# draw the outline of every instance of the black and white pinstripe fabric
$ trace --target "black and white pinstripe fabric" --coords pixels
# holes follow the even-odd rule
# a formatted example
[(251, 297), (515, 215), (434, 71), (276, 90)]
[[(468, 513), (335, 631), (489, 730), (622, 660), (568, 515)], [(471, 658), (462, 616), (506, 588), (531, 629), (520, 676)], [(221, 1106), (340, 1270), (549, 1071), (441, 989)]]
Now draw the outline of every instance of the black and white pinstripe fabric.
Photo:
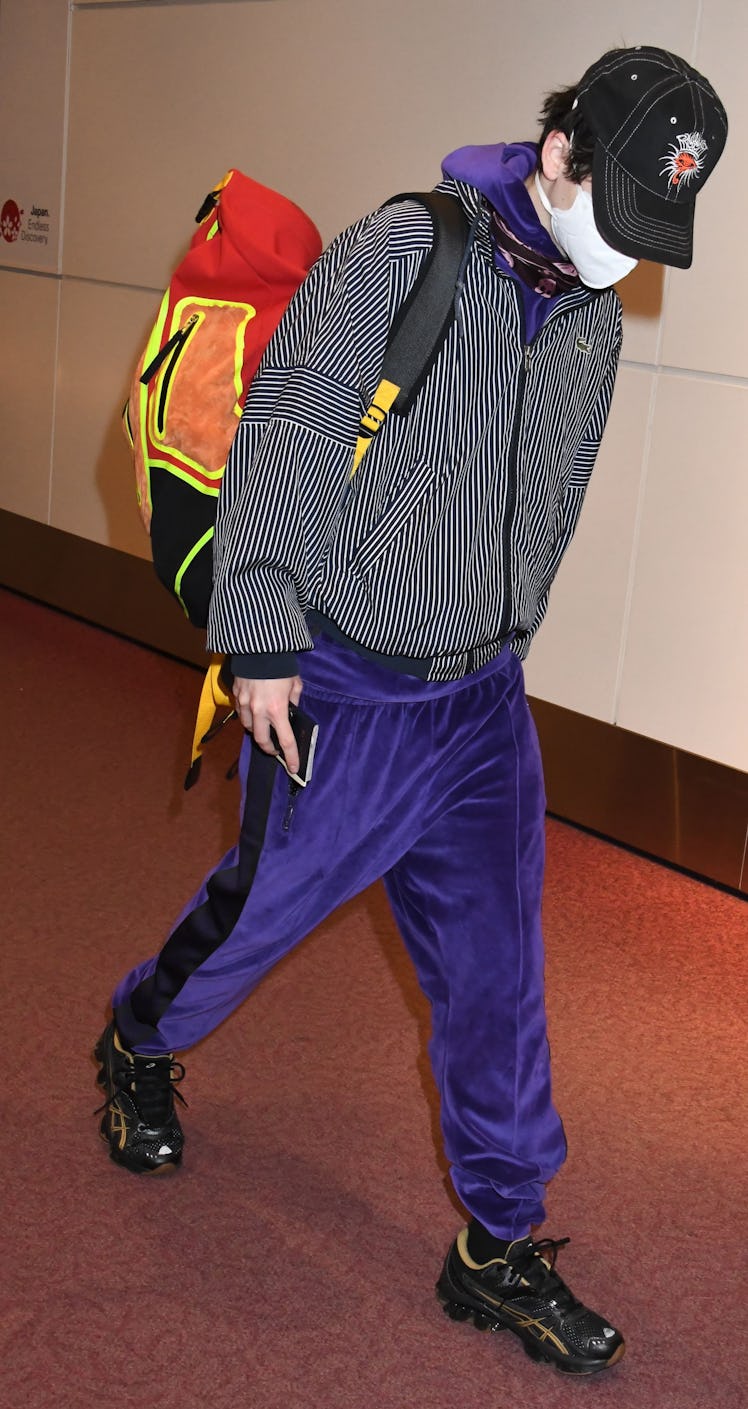
[[(614, 290), (595, 295), (580, 287), (561, 297), (529, 348), (525, 344), (521, 303), (515, 282), (497, 271), (492, 257), (487, 210), (480, 213), (453, 327), (423, 388), (407, 416), (390, 414), (352, 481), (350, 475), (359, 420), (378, 383), (389, 324), (417, 274), (431, 238), (428, 214), (413, 201), (384, 207), (338, 236), (314, 267), (280, 323), (249, 394), (224, 476), (216, 526), (215, 579), (208, 638), (212, 650), (237, 653), (283, 652), (312, 646), (303, 613), (313, 607), (360, 645), (386, 655), (431, 658), (429, 679), (452, 680), (492, 659), (508, 636), (522, 659), (543, 617), (553, 576), (573, 534), (608, 413), (621, 343), (621, 308)], [(472, 220), (482, 199), (473, 188), (447, 179), (439, 188), (458, 194)]]

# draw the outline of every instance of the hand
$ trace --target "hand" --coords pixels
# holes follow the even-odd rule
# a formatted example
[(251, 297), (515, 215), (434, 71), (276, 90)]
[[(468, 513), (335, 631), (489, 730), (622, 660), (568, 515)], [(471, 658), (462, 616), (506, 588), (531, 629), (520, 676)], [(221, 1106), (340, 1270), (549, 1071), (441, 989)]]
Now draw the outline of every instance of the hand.
[(298, 704), (303, 686), (299, 675), (295, 677), (271, 680), (257, 680), (235, 677), (232, 688), (237, 712), (244, 728), (251, 732), (258, 746), (268, 753), (274, 755), (276, 751), (270, 737), (270, 726), (274, 728), (290, 772), (298, 772), (299, 762), (298, 749), (290, 726), (288, 714), (290, 703)]

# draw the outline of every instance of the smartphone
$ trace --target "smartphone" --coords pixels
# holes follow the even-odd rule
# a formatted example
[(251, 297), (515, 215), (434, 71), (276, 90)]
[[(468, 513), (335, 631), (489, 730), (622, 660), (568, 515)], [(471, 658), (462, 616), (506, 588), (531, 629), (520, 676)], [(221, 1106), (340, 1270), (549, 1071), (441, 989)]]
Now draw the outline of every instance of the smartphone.
[(277, 758), (291, 779), (302, 787), (307, 785), (311, 778), (318, 734), (318, 723), (296, 706), (289, 704), (289, 720), (299, 753), (299, 769), (297, 773), (292, 773), (287, 765), (274, 728), (270, 727), (270, 736)]

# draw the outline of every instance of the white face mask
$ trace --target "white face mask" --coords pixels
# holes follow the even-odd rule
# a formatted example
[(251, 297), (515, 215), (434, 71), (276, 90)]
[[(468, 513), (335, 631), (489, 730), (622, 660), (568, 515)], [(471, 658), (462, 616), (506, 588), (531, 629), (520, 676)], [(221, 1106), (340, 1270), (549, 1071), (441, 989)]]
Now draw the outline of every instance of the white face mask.
[(535, 182), (539, 198), (551, 218), (551, 231), (554, 242), (575, 266), (583, 283), (593, 289), (607, 288), (631, 272), (639, 262), (614, 249), (604, 240), (595, 223), (591, 195), (579, 185), (573, 204), (567, 210), (552, 206), (536, 171)]

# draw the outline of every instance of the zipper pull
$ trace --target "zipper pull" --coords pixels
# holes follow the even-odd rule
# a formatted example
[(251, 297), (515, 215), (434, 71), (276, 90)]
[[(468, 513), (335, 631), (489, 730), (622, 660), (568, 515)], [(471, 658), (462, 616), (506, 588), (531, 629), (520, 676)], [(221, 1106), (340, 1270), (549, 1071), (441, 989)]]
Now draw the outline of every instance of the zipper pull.
[(531, 363), (531, 349), (529, 345), (525, 345), (524, 350), (524, 369), (526, 374), (529, 374)]
[(282, 823), (282, 830), (287, 833), (289, 832), (295, 808), (296, 798), (301, 789), (301, 785), (297, 783), (293, 780), (289, 780), (289, 787), (288, 800)]
[(147, 385), (159, 370), (168, 356), (186, 340), (198, 319), (198, 314), (194, 313), (181, 329), (177, 330), (157, 354), (141, 375), (139, 380), (143, 385)]

